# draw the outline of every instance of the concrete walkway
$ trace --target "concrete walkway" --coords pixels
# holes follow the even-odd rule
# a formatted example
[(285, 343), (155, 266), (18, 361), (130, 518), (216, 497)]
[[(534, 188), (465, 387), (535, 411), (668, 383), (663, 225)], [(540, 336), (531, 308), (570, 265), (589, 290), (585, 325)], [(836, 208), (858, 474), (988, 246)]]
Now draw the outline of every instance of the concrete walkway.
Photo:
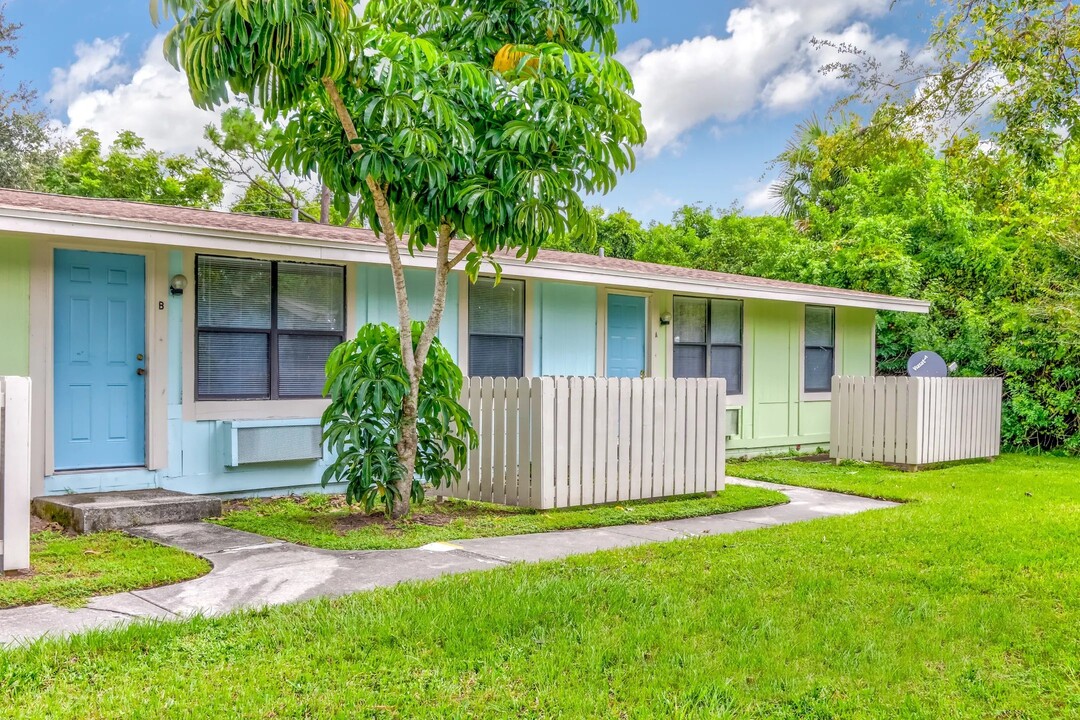
[(437, 543), (409, 550), (335, 551), (310, 548), (203, 522), (156, 525), (132, 529), (131, 533), (205, 557), (214, 564), (211, 573), (200, 578), (168, 586), (98, 597), (75, 611), (47, 604), (0, 610), (0, 646), (30, 641), (48, 635), (63, 635), (124, 624), (138, 618), (169, 619), (195, 614), (216, 615), (235, 610), (348, 594), (403, 582), (487, 569), (519, 561), (534, 562), (603, 550), (708, 535), (723, 534), (895, 506), (895, 503), (798, 487), (729, 478), (728, 482), (778, 490), (790, 498), (789, 504), (712, 516), (635, 525)]

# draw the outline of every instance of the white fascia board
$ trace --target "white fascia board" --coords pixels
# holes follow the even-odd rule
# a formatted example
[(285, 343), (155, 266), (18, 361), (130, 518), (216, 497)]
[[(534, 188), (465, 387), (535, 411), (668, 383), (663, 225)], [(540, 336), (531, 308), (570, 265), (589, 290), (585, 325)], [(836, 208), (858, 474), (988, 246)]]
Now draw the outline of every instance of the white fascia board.
[[(377, 244), (352, 241), (291, 237), (59, 213), (21, 208), (0, 208), (3, 235), (27, 235), (161, 246), (329, 261), (389, 265), (386, 249)], [(823, 287), (788, 288), (762, 285), (753, 282), (723, 281), (659, 276), (651, 273), (553, 263), (538, 259), (528, 263), (510, 256), (499, 260), (504, 276), (525, 279), (537, 279), (641, 290), (661, 290), (704, 296), (759, 299), (928, 314), (930, 305), (926, 301), (886, 296), (851, 296), (842, 291)], [(436, 261), (433, 250), (410, 255), (407, 251), (402, 254), (402, 264), (408, 268), (433, 269)]]

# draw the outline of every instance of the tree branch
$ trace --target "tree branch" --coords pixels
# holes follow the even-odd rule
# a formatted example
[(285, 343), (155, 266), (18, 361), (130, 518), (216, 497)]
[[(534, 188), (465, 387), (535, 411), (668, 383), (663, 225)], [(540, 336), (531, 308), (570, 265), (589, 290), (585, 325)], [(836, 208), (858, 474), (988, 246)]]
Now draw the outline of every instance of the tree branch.
[[(407, 290), (393, 218), (384, 190), (370, 174), (365, 181), (373, 197), (376, 213), (379, 218), (384, 242), (387, 248), (393, 277), (398, 313), (402, 360), (412, 381), (414, 401), (418, 383), (414, 350), (412, 343), (411, 320), (408, 303)], [(324, 77), (321, 81), (349, 142), (351, 153), (359, 153), (358, 134), (355, 124), (335, 82), (331, 77)]]
[(475, 245), (474, 241), (469, 240), (459, 253), (456, 254), (453, 259), (449, 260), (447, 264), (448, 269), (452, 269), (474, 249)]
[(437, 244), (437, 251), (435, 283), (432, 308), (416, 348), (416, 362), (418, 367), (422, 368), (426, 361), (428, 352), (440, 325), (445, 306), (447, 279), (452, 266), (447, 261), (449, 254), (451, 239), (451, 229), (448, 223), (442, 222), (439, 228), (439, 236)]

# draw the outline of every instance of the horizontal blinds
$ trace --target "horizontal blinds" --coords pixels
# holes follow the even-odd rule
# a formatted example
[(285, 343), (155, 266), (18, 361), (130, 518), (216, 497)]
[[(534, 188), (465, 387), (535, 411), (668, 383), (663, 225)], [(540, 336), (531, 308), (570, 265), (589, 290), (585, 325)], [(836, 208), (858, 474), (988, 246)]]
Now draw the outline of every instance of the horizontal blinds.
[(283, 262), (278, 264), (277, 284), (278, 330), (313, 330), (335, 332), (343, 332), (345, 322), (344, 299), (344, 268), (339, 266), (315, 265)]
[(830, 307), (807, 306), (805, 310), (805, 344), (809, 347), (834, 347), (834, 322), (835, 310)]
[(325, 365), (330, 352), (340, 343), (340, 338), (336, 336), (304, 335), (279, 334), (278, 339), (278, 388), (280, 397), (310, 397), (321, 396), (325, 385)]
[(256, 333), (199, 332), (197, 347), (197, 392), (200, 397), (244, 398), (266, 398), (270, 396), (269, 334)]
[(524, 324), (525, 286), (523, 280), (503, 280), (496, 286), (492, 278), (480, 278), (469, 288), (469, 327), (471, 333), (490, 335), (503, 335), (524, 336)]
[(197, 276), (196, 281), (198, 326), (203, 327), (259, 329), (271, 329), (271, 262), (238, 258), (200, 256), (197, 261)]
[(473, 377), (523, 377), (524, 341), (522, 337), (505, 337), (482, 335), (471, 335), (469, 341), (469, 374)]

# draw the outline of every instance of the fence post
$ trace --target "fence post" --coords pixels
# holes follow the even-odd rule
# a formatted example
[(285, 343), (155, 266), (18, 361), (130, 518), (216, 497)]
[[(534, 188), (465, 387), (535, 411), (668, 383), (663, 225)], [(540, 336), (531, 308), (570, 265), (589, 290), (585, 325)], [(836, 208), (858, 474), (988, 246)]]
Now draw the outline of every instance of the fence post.
[(2, 561), (1, 572), (30, 569), (30, 379), (18, 377), (0, 377), (0, 557)]

